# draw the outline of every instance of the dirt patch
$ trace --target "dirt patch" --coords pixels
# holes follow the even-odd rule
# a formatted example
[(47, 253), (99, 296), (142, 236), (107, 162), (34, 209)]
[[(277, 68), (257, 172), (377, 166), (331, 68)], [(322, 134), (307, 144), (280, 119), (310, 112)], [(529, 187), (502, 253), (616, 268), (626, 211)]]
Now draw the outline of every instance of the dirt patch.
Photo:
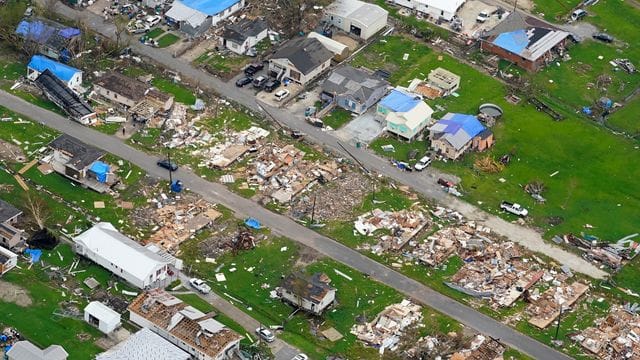
[(6, 302), (13, 303), (21, 307), (27, 307), (32, 305), (32, 300), (25, 289), (16, 285), (0, 280), (0, 301)]
[(323, 257), (319, 252), (306, 246), (301, 246), (299, 252), (299, 257), (296, 262), (295, 267), (304, 267), (315, 262)]
[(10, 162), (25, 162), (26, 158), (21, 148), (14, 144), (7, 142), (3, 140), (0, 140), (0, 158), (1, 158)]

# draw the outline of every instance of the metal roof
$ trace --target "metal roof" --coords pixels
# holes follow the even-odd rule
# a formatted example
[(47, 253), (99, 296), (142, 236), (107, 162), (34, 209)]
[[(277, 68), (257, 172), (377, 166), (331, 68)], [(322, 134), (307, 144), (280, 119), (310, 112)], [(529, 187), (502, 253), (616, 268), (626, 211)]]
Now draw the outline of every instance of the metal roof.
[(499, 34), (493, 41), (494, 44), (508, 51), (532, 61), (534, 61), (551, 49), (570, 35), (568, 32), (537, 27), (532, 27), (525, 29), (520, 29), (513, 31)]
[(101, 354), (97, 355), (96, 360), (186, 360), (191, 358), (190, 354), (182, 350), (148, 328), (143, 328), (123, 341), (107, 351)]
[(170, 9), (166, 12), (165, 16), (169, 18), (173, 19), (178, 22), (187, 22), (191, 26), (195, 28), (199, 26), (206, 20), (208, 15), (202, 12), (195, 9), (189, 7), (179, 1), (175, 1)]
[(48, 69), (47, 69), (38, 76), (34, 82), (38, 88), (45, 92), (47, 96), (72, 118), (76, 119), (80, 119), (88, 115), (95, 113), (92, 108), (75, 93), (61, 80)]
[(6, 354), (10, 359), (29, 360), (67, 360), (68, 354), (64, 349), (64, 348), (58, 345), (52, 345), (45, 349), (41, 350), (29, 341), (17, 341)]
[(111, 323), (115, 320), (120, 321), (121, 317), (119, 313), (110, 308), (106, 305), (100, 302), (96, 301), (91, 301), (84, 309), (85, 312), (90, 314), (101, 321), (105, 321), (106, 322)]
[(177, 1), (173, 3), (180, 2), (192, 9), (194, 9), (209, 16), (212, 16), (222, 12), (227, 9), (240, 2), (240, 0), (186, 0), (182, 1)]

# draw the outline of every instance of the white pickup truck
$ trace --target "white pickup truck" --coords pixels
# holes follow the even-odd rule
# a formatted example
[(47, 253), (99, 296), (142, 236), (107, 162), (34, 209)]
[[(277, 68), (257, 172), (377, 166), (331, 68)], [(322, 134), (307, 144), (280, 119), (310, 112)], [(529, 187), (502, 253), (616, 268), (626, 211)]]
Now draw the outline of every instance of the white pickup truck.
[(528, 210), (524, 208), (519, 204), (515, 203), (511, 203), (504, 201), (500, 204), (500, 209), (521, 217), (526, 217), (528, 214)]

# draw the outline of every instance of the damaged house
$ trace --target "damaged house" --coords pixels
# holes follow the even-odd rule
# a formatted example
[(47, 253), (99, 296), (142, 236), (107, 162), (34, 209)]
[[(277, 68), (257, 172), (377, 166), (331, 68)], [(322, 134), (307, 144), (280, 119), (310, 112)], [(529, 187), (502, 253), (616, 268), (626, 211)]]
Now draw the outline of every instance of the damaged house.
[(386, 93), (389, 83), (383, 80), (377, 78), (365, 70), (345, 65), (334, 70), (330, 75), (322, 84), (322, 91), (321, 98), (333, 101), (339, 107), (357, 114), (362, 114), (377, 103)]
[(46, 163), (56, 172), (84, 186), (101, 193), (107, 192), (119, 180), (111, 166), (101, 161), (106, 153), (77, 139), (65, 134), (63, 134), (49, 143), (48, 147), (53, 150), (52, 154), (48, 155), (40, 161)]
[(186, 304), (179, 299), (161, 289), (154, 289), (139, 295), (129, 306), (130, 320), (139, 326), (150, 329), (171, 343), (192, 355), (195, 359), (208, 360), (219, 360), (232, 359), (239, 350), (239, 346), (242, 336), (214, 319), (215, 313), (206, 314)]
[(34, 81), (38, 78), (40, 74), (47, 70), (51, 71), (56, 77), (65, 83), (65, 85), (74, 90), (78, 90), (82, 84), (82, 71), (67, 65), (58, 62), (41, 55), (34, 55), (31, 59), (27, 66), (27, 77), (29, 80)]
[(383, 211), (379, 209), (374, 209), (371, 212), (358, 217), (354, 224), (355, 229), (359, 234), (367, 236), (373, 236), (376, 231), (383, 229), (389, 230), (390, 235), (382, 236), (378, 251), (373, 248), (374, 252), (391, 251), (397, 251), (401, 249), (423, 229), (430, 223), (429, 221), (421, 211), (400, 210), (396, 212), (388, 211)]
[(637, 309), (637, 303), (622, 306), (616, 305), (612, 306), (606, 317), (595, 320), (593, 326), (572, 337), (572, 339), (579, 342), (581, 346), (601, 359), (636, 359), (640, 358), (640, 316), (636, 313)]
[(0, 246), (0, 276), (4, 274), (12, 269), (17, 266), (17, 261), (18, 255)]
[(477, 116), (453, 113), (448, 113), (440, 120), (430, 127), (430, 139), (432, 149), (439, 154), (451, 160), (456, 160), (469, 149), (480, 151), (490, 148), (494, 142), (493, 133), (478, 121)]
[(530, 315), (529, 323), (541, 329), (545, 328), (555, 321), (561, 312), (567, 311), (590, 287), (582, 282), (575, 282), (569, 286), (565, 285), (560, 281), (556, 280), (561, 284), (555, 285), (550, 288), (539, 296), (530, 296), (531, 302), (525, 311)]
[(73, 120), (85, 125), (94, 124), (97, 120), (97, 114), (93, 109), (62, 80), (57, 77), (51, 70), (46, 69), (38, 75), (33, 83), (43, 92), (46, 97), (54, 103), (68, 115)]
[(315, 315), (321, 315), (323, 311), (329, 307), (335, 300), (336, 289), (330, 286), (331, 279), (325, 273), (315, 273), (309, 278), (299, 274), (295, 273), (287, 276), (277, 290), (278, 295), (285, 301), (296, 307), (300, 308)]
[(110, 223), (103, 222), (95, 225), (91, 228), (73, 239), (76, 253), (89, 259), (108, 270), (112, 273), (140, 289), (166, 286), (177, 278), (177, 273), (182, 267), (182, 261), (175, 258), (152, 244), (144, 246), (117, 231)]
[(532, 72), (538, 71), (559, 56), (563, 56), (566, 48), (573, 39), (572, 35), (536, 18), (515, 11), (510, 14), (501, 22), (481, 37), (481, 50), (495, 54), (501, 58), (517, 65), (522, 68)]
[(408, 90), (414, 93), (419, 94), (429, 99), (434, 99), (451, 95), (453, 93), (458, 90), (461, 78), (457, 75), (443, 68), (437, 68), (430, 71), (426, 80), (414, 79), (408, 87)]
[(233, 24), (226, 25), (221, 37), (223, 46), (233, 52), (239, 55), (243, 55), (250, 51), (256, 44), (268, 37), (268, 25), (266, 21), (262, 19), (251, 19), (245, 18)]
[(288, 78), (297, 83), (304, 85), (321, 74), (330, 67), (334, 54), (323, 45), (318, 39), (301, 37), (290, 40), (280, 47), (272, 56), (269, 60), (269, 73), (278, 79)]
[(17, 222), (19, 217), (24, 213), (7, 202), (0, 199), (0, 245), (8, 249), (12, 249), (23, 244), (25, 235), (23, 230), (15, 228), (14, 226)]
[(361, 341), (370, 346), (380, 349), (381, 354), (386, 349), (394, 350), (399, 341), (404, 329), (413, 324), (421, 322), (423, 317), (421, 306), (415, 304), (408, 300), (403, 300), (401, 303), (389, 305), (381, 312), (376, 316), (372, 322), (353, 326), (351, 332)]
[(73, 55), (79, 52), (81, 43), (81, 32), (78, 28), (68, 27), (50, 20), (38, 18), (33, 19), (25, 19), (20, 22), (16, 29), (16, 34), (26, 41), (34, 45), (37, 49), (39, 53), (53, 59), (66, 63), (73, 57)]
[(125, 340), (103, 353), (96, 356), (96, 360), (167, 360), (190, 360), (192, 355), (182, 350), (148, 328), (144, 328), (131, 335)]

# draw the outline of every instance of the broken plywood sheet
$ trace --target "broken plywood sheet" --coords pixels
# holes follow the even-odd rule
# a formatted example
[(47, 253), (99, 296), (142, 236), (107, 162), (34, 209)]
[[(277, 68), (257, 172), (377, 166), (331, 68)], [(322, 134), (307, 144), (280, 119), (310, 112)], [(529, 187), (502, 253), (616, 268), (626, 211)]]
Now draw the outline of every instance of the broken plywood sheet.
[(343, 335), (338, 332), (335, 328), (332, 327), (325, 330), (321, 331), (321, 334), (331, 342), (335, 342), (343, 338)]
[(99, 209), (103, 209), (105, 208), (105, 204), (104, 201), (94, 201), (94, 208)]
[(568, 286), (553, 287), (549, 289), (536, 301), (529, 305), (527, 311), (533, 316), (529, 319), (529, 323), (541, 329), (543, 329), (550, 325), (559, 315), (560, 311), (560, 301), (564, 310), (571, 306), (588, 290), (589, 286), (580, 282), (576, 282)]
[(51, 165), (47, 163), (44, 163), (40, 165), (36, 168), (43, 174), (46, 175), (50, 174), (55, 171), (54, 170), (51, 166)]

